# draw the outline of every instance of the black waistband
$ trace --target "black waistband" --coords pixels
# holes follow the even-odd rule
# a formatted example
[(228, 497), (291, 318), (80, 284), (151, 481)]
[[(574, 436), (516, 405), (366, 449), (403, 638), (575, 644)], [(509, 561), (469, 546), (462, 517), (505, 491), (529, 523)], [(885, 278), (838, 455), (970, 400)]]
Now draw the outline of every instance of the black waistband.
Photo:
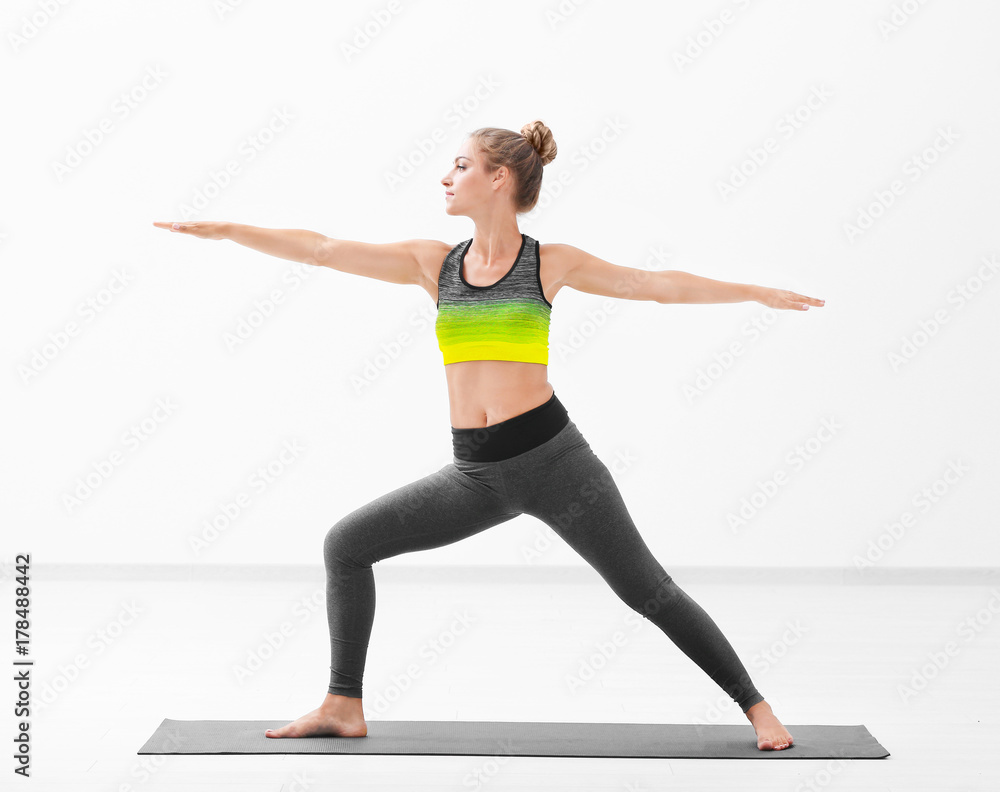
[(568, 413), (554, 392), (547, 402), (499, 423), (483, 427), (465, 428), (452, 428), (454, 455), (456, 459), (471, 461), (500, 461), (528, 451), (555, 436), (569, 421)]

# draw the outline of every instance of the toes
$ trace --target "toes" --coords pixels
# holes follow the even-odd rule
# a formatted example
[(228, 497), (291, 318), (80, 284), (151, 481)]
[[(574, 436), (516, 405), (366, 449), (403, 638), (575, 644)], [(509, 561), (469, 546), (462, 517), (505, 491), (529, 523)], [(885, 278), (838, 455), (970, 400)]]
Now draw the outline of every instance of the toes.
[(785, 739), (780, 737), (776, 738), (766, 737), (761, 737), (758, 741), (758, 748), (761, 750), (782, 750), (790, 746), (792, 742), (792, 738)]

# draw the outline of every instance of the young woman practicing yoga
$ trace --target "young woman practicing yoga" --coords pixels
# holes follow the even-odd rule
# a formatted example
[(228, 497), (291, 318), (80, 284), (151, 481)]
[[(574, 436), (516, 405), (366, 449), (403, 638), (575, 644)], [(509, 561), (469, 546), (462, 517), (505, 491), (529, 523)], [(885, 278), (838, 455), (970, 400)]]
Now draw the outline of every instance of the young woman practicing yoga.
[(308, 230), (268, 229), (226, 222), (153, 223), (158, 227), (207, 239), (228, 239), (270, 255), (400, 284), (419, 284), (437, 304), (436, 332), (447, 378), (454, 459), (440, 470), (383, 495), (341, 518), (325, 535), (326, 594), (331, 648), (330, 683), (322, 706), (279, 729), (266, 731), (268, 737), (365, 736), (368, 732), (362, 709), (362, 681), (375, 610), (373, 563), (396, 555), (448, 545), (525, 513), (545, 522), (592, 566), (628, 606), (652, 622), (734, 699), (753, 725), (760, 750), (781, 750), (794, 741), (757, 690), (731, 644), (708, 614), (679, 587), (651, 553), (635, 525), (608, 469), (592, 450), (547, 380), (549, 313), (559, 289), (568, 287), (592, 294), (663, 303), (720, 303), (755, 301), (776, 309), (808, 310), (825, 302), (779, 289), (717, 281), (678, 271), (649, 271), (614, 265), (566, 244), (542, 244), (518, 230), (517, 215), (533, 209), (539, 197), (543, 167), (555, 158), (557, 148), (548, 127), (536, 120), (517, 132), (486, 127), (469, 134), (442, 180), (446, 213), (472, 219), (474, 236), (455, 245), (424, 239), (378, 245), (334, 239)]

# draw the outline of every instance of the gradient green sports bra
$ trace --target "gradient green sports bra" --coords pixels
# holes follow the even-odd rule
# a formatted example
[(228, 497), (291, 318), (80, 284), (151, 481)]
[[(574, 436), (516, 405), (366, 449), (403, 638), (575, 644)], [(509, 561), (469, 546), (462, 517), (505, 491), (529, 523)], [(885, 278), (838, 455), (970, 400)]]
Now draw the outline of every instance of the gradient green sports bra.
[(463, 262), (473, 239), (458, 243), (445, 257), (438, 279), (438, 312), (435, 329), (445, 364), (474, 360), (503, 360), (547, 364), (549, 325), (551, 307), (542, 290), (539, 267), (539, 243), (522, 233), (522, 244), (514, 264), (497, 282), (486, 286), (474, 286), (464, 279)]

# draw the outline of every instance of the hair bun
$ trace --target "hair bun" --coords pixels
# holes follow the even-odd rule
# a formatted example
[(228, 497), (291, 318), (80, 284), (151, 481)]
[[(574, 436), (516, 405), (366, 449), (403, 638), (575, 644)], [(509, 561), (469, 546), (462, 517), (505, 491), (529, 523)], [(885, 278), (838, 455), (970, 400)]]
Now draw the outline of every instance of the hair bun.
[(536, 120), (524, 125), (519, 132), (529, 143), (541, 157), (543, 166), (548, 164), (556, 158), (557, 148), (551, 131), (541, 120)]

